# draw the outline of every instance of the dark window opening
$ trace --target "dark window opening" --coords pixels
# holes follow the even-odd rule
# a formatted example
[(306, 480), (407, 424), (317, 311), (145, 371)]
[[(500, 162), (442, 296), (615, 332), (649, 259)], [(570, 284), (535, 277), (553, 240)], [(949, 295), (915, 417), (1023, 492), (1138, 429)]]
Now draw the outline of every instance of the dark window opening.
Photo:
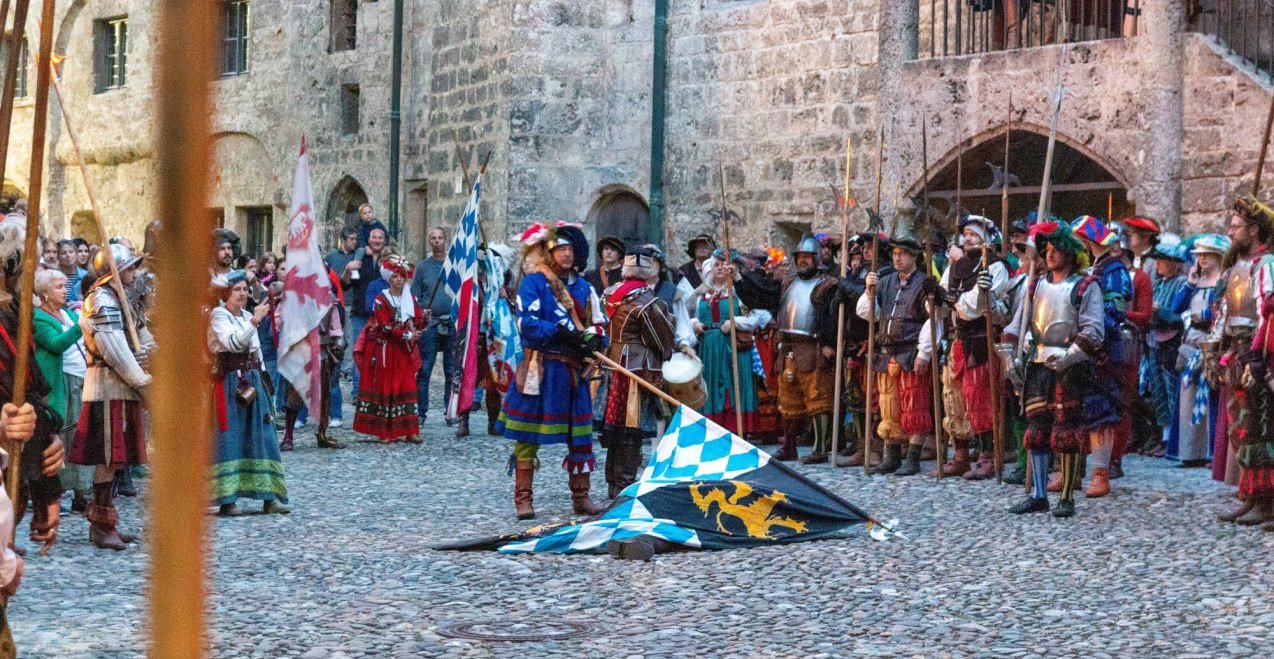
[(348, 135), (355, 135), (359, 133), (360, 127), (360, 89), (358, 85), (344, 85), (341, 89), (341, 105), (342, 133)]
[(127, 17), (120, 17), (95, 21), (94, 26), (95, 70), (95, 93), (124, 87), (127, 81), (127, 70), (128, 24)]
[(250, 51), (250, 4), (248, 0), (232, 0), (223, 4), (221, 76), (226, 77), (244, 74), (249, 71)]
[(273, 209), (269, 205), (259, 207), (248, 207), (239, 209), (243, 213), (246, 238), (246, 254), (259, 255), (272, 250), (273, 228)]
[(357, 16), (357, 0), (331, 0), (330, 13), (330, 37), (329, 50), (332, 52), (352, 50), (356, 48)]

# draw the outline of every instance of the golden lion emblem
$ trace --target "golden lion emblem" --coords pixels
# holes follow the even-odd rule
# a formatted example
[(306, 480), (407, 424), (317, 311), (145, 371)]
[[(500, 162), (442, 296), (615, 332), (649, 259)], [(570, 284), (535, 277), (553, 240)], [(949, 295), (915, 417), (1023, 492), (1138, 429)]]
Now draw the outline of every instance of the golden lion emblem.
[(717, 506), (716, 520), (719, 531), (729, 534), (722, 522), (722, 515), (738, 519), (744, 526), (748, 536), (767, 539), (777, 539), (770, 531), (776, 527), (788, 528), (797, 534), (806, 531), (806, 524), (788, 517), (772, 515), (773, 508), (779, 503), (787, 501), (787, 496), (783, 492), (773, 491), (763, 496), (759, 496), (750, 502), (745, 504), (740, 502), (754, 494), (752, 487), (746, 483), (738, 481), (730, 481), (734, 493), (728, 496), (722, 488), (709, 486), (703, 483), (698, 483), (691, 486), (690, 491), (693, 501), (706, 517), (710, 514), (713, 504)]

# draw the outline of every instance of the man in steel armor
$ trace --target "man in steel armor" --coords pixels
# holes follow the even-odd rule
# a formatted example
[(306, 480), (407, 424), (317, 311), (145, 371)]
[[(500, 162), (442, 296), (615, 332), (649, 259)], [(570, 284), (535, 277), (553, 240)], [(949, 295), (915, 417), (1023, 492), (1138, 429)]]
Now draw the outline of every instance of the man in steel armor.
[(1274, 343), (1270, 328), (1274, 326), (1274, 256), (1266, 251), (1274, 234), (1274, 209), (1249, 196), (1236, 200), (1229, 212), (1227, 234), (1232, 242), (1231, 256), (1233, 263), (1222, 278), (1225, 287), (1218, 324), (1221, 330), (1223, 394), (1229, 421), (1226, 451), (1217, 451), (1216, 460), (1237, 465), (1227, 469), (1238, 487), (1239, 507), (1218, 516), (1219, 520), (1244, 525), (1256, 525), (1274, 521), (1274, 401), (1270, 349)]
[[(86, 509), (90, 541), (100, 548), (121, 550), (135, 537), (117, 532), (118, 514), (114, 505), (114, 483), (116, 472), (146, 462), (146, 446), (141, 410), (152, 378), (145, 370), (155, 345), (149, 330), (125, 313), (117, 285), (125, 289), (134, 284), (140, 259), (127, 247), (116, 244), (104, 248), (94, 257), (93, 270), (102, 274), (93, 285), (85, 301), (80, 320), (87, 352), (87, 371), (83, 387), (83, 408), (69, 458), (72, 463), (95, 467), (93, 500)], [(119, 282), (113, 282), (107, 259), (107, 248), (116, 263)]]
[[(610, 321), (611, 342), (607, 351), (609, 357), (633, 373), (657, 386), (662, 386), (661, 366), (672, 356), (675, 345), (675, 333), (671, 310), (655, 294), (647, 282), (654, 277), (656, 252), (649, 246), (635, 246), (627, 249), (623, 260), (621, 281), (610, 286), (603, 294), (604, 309)], [(609, 498), (613, 499), (624, 489), (636, 481), (642, 464), (642, 445), (646, 439), (656, 436), (658, 421), (666, 416), (659, 399), (619, 372), (613, 372), (610, 377), (605, 404), (600, 442), (606, 449), (605, 472)]]
[[(993, 436), (992, 430), (995, 423), (993, 378), (1000, 378), (999, 364), (987, 352), (987, 311), (989, 302), (994, 322), (994, 309), (1003, 300), (1009, 284), (1009, 273), (1005, 264), (991, 248), (990, 241), (996, 232), (994, 222), (982, 216), (969, 215), (960, 224), (962, 241), (941, 280), (955, 333), (944, 369), (945, 397), (957, 403), (945, 405), (944, 429), (952, 436), (955, 458), (944, 465), (944, 476), (962, 476), (968, 480), (983, 480), (995, 476)], [(977, 440), (979, 455), (977, 464), (970, 466), (968, 450), (971, 440)]]
[(781, 281), (742, 277), (737, 284), (740, 299), (751, 308), (771, 310), (776, 318), (779, 332), (778, 353), (782, 370), (779, 380), (779, 407), (784, 426), (783, 446), (774, 456), (782, 461), (797, 458), (796, 442), (805, 423), (812, 424), (814, 439), (813, 451), (800, 460), (806, 464), (827, 463), (833, 404), (833, 383), (837, 328), (832, 304), (838, 300), (838, 280), (819, 272), (820, 243), (814, 236), (806, 234), (792, 254), (797, 272)]
[[(857, 301), (856, 314), (867, 319), (873, 303), (878, 326), (873, 368), (875, 372), (877, 397), (876, 404), (880, 417), (877, 434), (885, 443), (885, 459), (870, 473), (909, 476), (919, 474), (921, 454), (926, 437), (933, 431), (931, 376), (932, 347), (931, 316), (928, 304), (939, 289), (937, 281), (920, 267), (922, 248), (913, 238), (900, 238), (893, 241), (891, 256), (895, 271), (883, 277), (873, 272), (867, 275), (865, 292)], [(942, 338), (939, 324), (938, 341)]]
[(1105, 331), (1102, 292), (1095, 279), (1079, 272), (1088, 263), (1084, 248), (1066, 222), (1046, 221), (1031, 227), (1037, 249), (1043, 250), (1047, 270), (1028, 285), (1026, 304), (1020, 305), (996, 352), (1014, 358), (1013, 368), (1024, 369), (1023, 402), (1027, 425), (1024, 440), (1029, 452), (1032, 481), (1031, 495), (1009, 511), (1018, 514), (1048, 511), (1047, 484), (1051, 453), (1058, 455), (1063, 476), (1061, 498), (1053, 514), (1058, 518), (1074, 516), (1073, 492), (1080, 478), (1080, 456), (1093, 428), (1107, 427), (1118, 422), (1118, 409), (1096, 378), (1094, 366), (1103, 348)]

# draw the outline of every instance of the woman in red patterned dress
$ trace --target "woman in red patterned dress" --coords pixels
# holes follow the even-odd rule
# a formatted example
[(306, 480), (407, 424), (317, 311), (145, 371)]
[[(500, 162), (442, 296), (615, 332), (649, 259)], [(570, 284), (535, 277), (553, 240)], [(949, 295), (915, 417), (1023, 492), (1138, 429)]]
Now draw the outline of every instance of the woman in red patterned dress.
[(399, 255), (383, 258), (380, 264), (381, 275), (388, 283), (388, 287), (376, 296), (371, 317), (357, 340), (355, 351), (356, 367), (362, 372), (353, 430), (377, 437), (379, 443), (386, 444), (403, 440), (420, 444), (415, 376), (422, 363), (417, 340), (426, 323), (425, 317), (406, 283), (411, 279), (413, 269), (410, 263)]

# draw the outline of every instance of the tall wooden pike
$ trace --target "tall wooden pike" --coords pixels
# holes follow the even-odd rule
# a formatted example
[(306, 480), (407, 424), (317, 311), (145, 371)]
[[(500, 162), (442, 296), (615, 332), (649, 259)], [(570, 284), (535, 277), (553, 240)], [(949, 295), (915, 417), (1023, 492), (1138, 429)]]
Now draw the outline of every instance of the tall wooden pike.
[[(7, 156), (10, 139), (13, 110), (16, 88), (16, 80), (22, 47), (23, 29), (19, 27), (10, 32), (8, 48), (8, 57), (5, 62), (3, 91), (0, 95), (0, 180), (3, 180), (7, 171)], [(25, 26), (27, 19), (30, 0), (16, 0), (14, 9), (13, 22), (14, 26)], [(0, 26), (7, 25), (10, 0), (5, 0), (0, 8)]]
[(1011, 126), (1013, 109), (1011, 92), (1010, 91), (1006, 116), (1006, 128), (1001, 193), (1001, 258), (1007, 258), (1009, 251), (1009, 223), (1008, 184), (1011, 131)]
[[(869, 288), (866, 292), (872, 301), (868, 306), (868, 330), (867, 353), (865, 365), (865, 402), (864, 447), (863, 462), (864, 474), (870, 474), (875, 431), (873, 417), (876, 379), (874, 369), (875, 338), (876, 330), (876, 313), (875, 288)], [(878, 227), (882, 174), (884, 134), (883, 125), (878, 127), (877, 142), (876, 179), (873, 211), (877, 218), (870, 220), (869, 229), (872, 234), (872, 249), (870, 263), (870, 272), (875, 274), (878, 270), (879, 234), (882, 227)]]
[[(727, 285), (728, 305), (730, 317), (730, 333), (731, 361), (733, 384), (732, 401), (735, 409), (736, 423), (736, 432), (740, 437), (744, 436), (743, 414), (740, 396), (741, 391), (738, 358), (737, 330), (734, 320), (738, 315), (737, 300), (732, 276)], [(723, 164), (719, 163), (719, 179), (722, 214), (722, 241), (727, 261), (734, 267), (729, 238), (729, 223), (728, 208), (726, 202)]]
[[(929, 298), (929, 320), (931, 347), (930, 364), (931, 390), (931, 406), (933, 418), (938, 469), (937, 479), (943, 478), (946, 449), (941, 421), (941, 371), (938, 357), (940, 350), (937, 333), (937, 328), (940, 321), (938, 302), (936, 293), (930, 293)], [(921, 218), (920, 226), (924, 228), (925, 235), (919, 236), (924, 250), (924, 275), (930, 276), (933, 265), (933, 258), (929, 225), (927, 220), (929, 207), (927, 133), (927, 117), (922, 123), (922, 147), (924, 214)], [(957, 217), (959, 212), (960, 196), (960, 179), (963, 150), (961, 145), (957, 158)]]
[[(42, 194), (51, 67), (38, 67), (34, 111), (26, 231), (22, 267), (18, 292), (19, 312), (16, 345), (22, 347), (16, 351), (12, 403), (19, 407), (26, 402), (28, 373), (31, 367), (30, 359), (33, 330), (33, 296), (35, 272), (38, 256), (39, 213)], [(39, 49), (41, 60), (48, 63), (52, 49), (55, 0), (42, 0)], [(20, 442), (9, 446), (10, 454), (8, 468), (5, 474), (5, 485), (11, 501), (17, 502), (22, 446)]]
[[(1004, 373), (997, 376), (995, 366), (998, 359), (995, 350), (995, 341), (998, 336), (995, 332), (992, 318), (990, 294), (988, 290), (984, 298), (984, 315), (986, 324), (988, 369), (991, 375), (992, 387), (993, 435), (994, 466), (998, 485), (1003, 483), (1003, 478), (1005, 441), (1004, 390)], [(1001, 258), (1006, 258), (1008, 254), (1009, 221), (1008, 188), (1009, 163), (1012, 110), (1012, 97), (1010, 92), (1007, 114), (1001, 193)], [(987, 269), (987, 250), (984, 248), (982, 268)]]
[[(839, 450), (839, 441), (843, 426), (842, 405), (842, 396), (845, 374), (844, 342), (845, 326), (845, 303), (838, 305), (837, 328), (832, 426), (831, 461), (835, 466)], [(843, 196), (840, 204), (841, 216), (840, 276), (843, 281), (847, 274), (849, 217), (850, 204), (854, 203), (850, 188), (852, 157), (852, 139), (847, 137), (845, 149), (845, 167)]]

